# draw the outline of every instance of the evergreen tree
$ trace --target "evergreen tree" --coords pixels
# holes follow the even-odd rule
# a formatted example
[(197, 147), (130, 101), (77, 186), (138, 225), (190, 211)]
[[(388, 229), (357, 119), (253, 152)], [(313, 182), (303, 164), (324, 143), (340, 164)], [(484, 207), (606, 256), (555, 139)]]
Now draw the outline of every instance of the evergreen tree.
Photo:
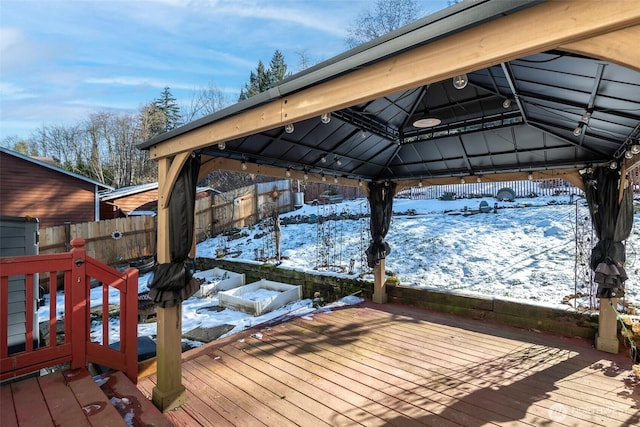
[(181, 118), (180, 109), (175, 98), (171, 93), (169, 87), (165, 87), (160, 97), (153, 101), (153, 105), (159, 110), (161, 114), (165, 117), (163, 129), (164, 132), (171, 130), (177, 127), (181, 124)]
[(259, 61), (255, 72), (251, 71), (249, 81), (241, 91), (239, 98), (239, 101), (249, 98), (259, 93), (266, 91), (272, 87), (277, 83), (287, 77), (287, 66), (284, 61), (284, 55), (278, 50), (276, 50), (271, 60), (269, 69), (265, 68), (264, 63)]

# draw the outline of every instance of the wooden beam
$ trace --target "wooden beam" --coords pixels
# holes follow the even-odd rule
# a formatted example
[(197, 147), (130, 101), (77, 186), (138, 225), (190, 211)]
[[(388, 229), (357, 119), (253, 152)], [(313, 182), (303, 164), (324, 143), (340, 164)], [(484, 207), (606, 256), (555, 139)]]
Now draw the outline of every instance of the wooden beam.
[[(461, 73), (469, 72), (537, 53), (586, 40), (640, 24), (640, 1), (614, 1), (586, 0), (567, 2), (563, 1), (545, 2), (413, 49), (271, 102), (204, 126), (151, 147), (151, 158), (156, 159), (245, 136), (367, 101), (402, 90), (440, 81)], [(610, 52), (623, 63), (629, 51)]]
[[(165, 173), (164, 184), (162, 188), (158, 187), (158, 202), (160, 206), (164, 208), (168, 206), (171, 194), (179, 174), (191, 153), (190, 151), (186, 152), (177, 153), (170, 165), (170, 167)], [(158, 173), (160, 176), (160, 171)]]
[(203, 156), (200, 170), (199, 179), (206, 177), (209, 173), (219, 169), (251, 174), (276, 177), (282, 179), (290, 179), (303, 181), (341, 185), (354, 187), (363, 186), (361, 181), (337, 176), (338, 182), (334, 182), (334, 175), (326, 175), (324, 182), (321, 174), (313, 173), (307, 173), (305, 179), (305, 172), (297, 170), (289, 170), (290, 176), (285, 175), (286, 170), (282, 168), (267, 165), (263, 165), (247, 162), (243, 169), (242, 161), (210, 156)]
[(640, 71), (640, 48), (636, 47), (640, 39), (640, 25), (636, 25), (628, 28), (560, 46), (559, 49), (564, 51), (609, 61), (613, 63)]
[(476, 183), (479, 176), (482, 182), (524, 181), (529, 179), (529, 174), (531, 174), (531, 179), (535, 180), (550, 179), (563, 179), (580, 189), (584, 190), (583, 183), (578, 168), (571, 168), (569, 169), (557, 169), (526, 172), (521, 172), (499, 173), (487, 175), (447, 177), (397, 181), (398, 185), (396, 189), (396, 193), (407, 188), (423, 186), (439, 185), (460, 184), (462, 177), (468, 183)]

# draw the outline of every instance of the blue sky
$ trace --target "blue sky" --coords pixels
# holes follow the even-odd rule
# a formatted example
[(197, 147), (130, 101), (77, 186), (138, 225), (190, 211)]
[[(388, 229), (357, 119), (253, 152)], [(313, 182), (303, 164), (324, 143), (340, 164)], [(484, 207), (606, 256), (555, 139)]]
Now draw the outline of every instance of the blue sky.
[[(373, 0), (226, 0), (0, 0), (0, 143), (8, 137), (27, 138), (44, 125), (77, 124), (96, 111), (133, 112), (159, 96), (166, 85), (180, 103), (189, 103), (196, 89), (211, 86), (218, 87), (233, 103), (260, 59), (267, 65), (276, 49), (282, 51), (290, 72), (301, 70), (301, 52), (313, 64), (332, 57), (346, 50), (346, 28), (355, 21), (359, 13), (374, 6)], [(447, 0), (424, 0), (419, 2), (424, 16), (447, 6)]]

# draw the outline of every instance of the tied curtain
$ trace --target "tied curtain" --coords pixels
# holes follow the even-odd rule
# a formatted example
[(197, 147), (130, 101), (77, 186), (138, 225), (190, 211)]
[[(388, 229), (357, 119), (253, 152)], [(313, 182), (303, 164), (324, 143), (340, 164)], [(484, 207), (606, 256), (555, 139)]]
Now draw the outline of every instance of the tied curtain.
[[(594, 230), (599, 241), (592, 250), (590, 261), (590, 268), (595, 272), (594, 279), (598, 286), (597, 297), (602, 298), (622, 297), (624, 293), (624, 283), (628, 277), (624, 268), (626, 257), (624, 241), (629, 237), (633, 223), (633, 195), (631, 189), (627, 187), (625, 178), (617, 169), (613, 170), (608, 167), (601, 167), (587, 172), (582, 175), (585, 188), (585, 193)], [(621, 193), (620, 185), (624, 186)]]
[(199, 288), (199, 283), (193, 277), (191, 270), (192, 263), (188, 256), (193, 243), (194, 233), (194, 219), (196, 186), (200, 165), (200, 156), (192, 154), (187, 160), (178, 176), (169, 200), (169, 232), (170, 262), (161, 264), (156, 267), (153, 279), (149, 286), (149, 296), (157, 306), (166, 307), (176, 306), (194, 294)]
[(371, 182), (368, 184), (369, 194), (369, 201), (371, 213), (370, 230), (372, 240), (366, 251), (368, 266), (372, 269), (378, 264), (380, 260), (385, 258), (391, 251), (389, 244), (384, 240), (388, 232), (392, 216), (393, 200), (395, 193), (396, 183), (387, 182), (381, 183)]

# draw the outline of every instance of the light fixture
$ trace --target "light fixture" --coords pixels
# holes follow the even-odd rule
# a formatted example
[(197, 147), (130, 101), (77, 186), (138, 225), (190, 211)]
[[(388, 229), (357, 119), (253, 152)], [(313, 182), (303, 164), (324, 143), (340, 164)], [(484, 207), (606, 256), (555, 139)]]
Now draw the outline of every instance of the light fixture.
[(466, 182), (464, 178), (462, 177), (460, 180), (460, 184), (464, 184)]
[(217, 145), (219, 150), (224, 150), (226, 148), (226, 144), (223, 140), (223, 142), (219, 142)]
[(358, 186), (361, 187), (362, 187), (363, 184), (361, 179), (359, 179), (358, 182)]
[(324, 155), (320, 158), (320, 162), (322, 163), (326, 163), (326, 157)]
[(508, 109), (511, 105), (511, 99), (507, 98), (506, 97), (503, 101), (502, 105), (504, 109)]
[(323, 113), (320, 118), (322, 123), (324, 124), (328, 124), (331, 120), (331, 116), (330, 113)]
[(321, 178), (323, 182), (326, 182), (326, 177), (322, 171), (321, 176)]
[(533, 175), (534, 174), (530, 173), (528, 175), (528, 180), (531, 181), (533, 180)]
[(295, 129), (293, 123), (290, 123), (286, 124), (284, 129), (287, 134), (291, 134), (293, 133)]
[(419, 128), (428, 128), (436, 126), (440, 124), (441, 120), (437, 118), (433, 117), (425, 117), (417, 120), (413, 122), (413, 126)]
[(477, 184), (478, 183), (481, 183), (482, 180), (480, 176), (479, 175), (476, 179)]
[(342, 164), (342, 163), (339, 157), (336, 156), (335, 159), (336, 164), (339, 166), (343, 165)]
[(468, 78), (466, 74), (462, 74), (455, 76), (453, 79), (453, 85), (456, 89), (460, 90), (465, 88), (467, 86), (468, 82)]
[(625, 152), (625, 158), (627, 159), (631, 159), (633, 158), (633, 154), (631, 150), (632, 149), (627, 149)]
[(247, 170), (247, 166), (246, 161), (243, 160), (241, 164), (241, 168), (244, 172), (245, 171)]
[(290, 168), (287, 168), (285, 172), (286, 177), (291, 177), (291, 173)]
[(336, 185), (338, 182), (338, 178), (336, 177), (334, 177), (333, 181)]
[(361, 129), (361, 137), (362, 139), (366, 138), (366, 131), (363, 129)]
[(418, 187), (422, 187), (423, 185), (423, 183), (421, 179), (418, 184)]
[(573, 135), (577, 137), (581, 135), (583, 131), (583, 128), (585, 124), (586, 123), (580, 122), (573, 132)]
[(636, 143), (631, 146), (631, 153), (635, 155), (640, 154), (640, 144)]
[(573, 135), (577, 137), (581, 135), (584, 131), (584, 127), (588, 125), (590, 118), (591, 118), (592, 110), (588, 109), (581, 118), (573, 132)]
[(617, 169), (618, 166), (616, 162), (614, 161), (612, 161), (611, 163), (610, 161), (609, 168), (613, 170)]
[(303, 176), (303, 180), (306, 181), (309, 179), (309, 176), (306, 170), (305, 171)]

